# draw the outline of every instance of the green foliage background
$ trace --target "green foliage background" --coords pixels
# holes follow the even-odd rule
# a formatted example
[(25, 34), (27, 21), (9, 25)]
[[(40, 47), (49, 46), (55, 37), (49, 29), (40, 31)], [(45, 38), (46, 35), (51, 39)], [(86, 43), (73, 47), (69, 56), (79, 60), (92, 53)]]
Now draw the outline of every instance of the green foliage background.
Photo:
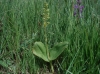
[[(57, 74), (72, 74), (70, 73), (77, 74), (100, 74), (100, 10), (99, 8), (100, 4), (100, 0), (84, 0), (82, 4), (83, 6), (84, 4), (84, 10), (82, 14), (82, 18), (78, 18), (73, 16), (73, 6), (76, 2), (73, 0), (47, 0), (48, 4), (49, 4), (50, 14), (50, 21), (49, 19), (50, 24), (47, 27), (47, 31), (48, 41), (49, 47), (53, 47), (54, 44), (58, 42), (68, 41), (70, 43), (67, 49), (63, 53), (58, 59), (54, 61), (53, 60), (55, 69), (57, 72)], [(0, 0), (0, 73), (3, 74), (1, 73), (17, 74), (22, 73), (26, 74), (27, 73), (32, 74), (36, 74), (41, 70), (38, 70), (42, 68), (45, 70), (47, 67), (49, 70), (49, 65), (42, 60), (33, 55), (32, 51), (32, 47), (36, 41), (40, 41), (44, 43), (43, 21), (42, 19), (43, 17), (43, 5), (45, 1), (46, 0)]]

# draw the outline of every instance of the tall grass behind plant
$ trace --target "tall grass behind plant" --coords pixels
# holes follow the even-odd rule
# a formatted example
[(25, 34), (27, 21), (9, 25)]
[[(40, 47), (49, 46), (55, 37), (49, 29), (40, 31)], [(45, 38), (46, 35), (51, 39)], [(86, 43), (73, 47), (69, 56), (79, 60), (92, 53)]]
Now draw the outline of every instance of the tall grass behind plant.
[[(70, 30), (68, 31), (70, 31), (67, 35), (67, 39), (69, 35), (70, 36), (71, 44), (68, 51), (69, 53), (70, 54), (65, 57), (67, 62), (68, 61), (70, 62), (69, 65), (70, 64), (67, 71), (66, 70), (66, 74), (69, 73), (76, 73), (74, 74), (81, 73), (92, 73), (92, 74), (96, 72), (98, 74), (99, 72), (98, 68), (100, 67), (98, 66), (99, 64), (96, 65), (96, 62), (98, 62), (98, 60), (95, 60), (97, 56), (99, 60), (100, 57), (94, 54), (100, 54), (100, 53), (97, 52), (100, 52), (99, 49), (99, 40), (100, 42), (99, 35), (99, 23), (98, 19), (99, 20), (97, 17), (93, 18), (91, 17), (93, 17), (92, 14), (93, 14), (91, 8), (91, 4), (90, 6), (91, 2), (90, 4), (84, 4), (85, 8), (84, 10), (84, 14), (83, 17), (86, 17), (81, 19), (83, 20), (79, 20), (82, 22), (78, 23), (75, 23), (79, 25), (77, 26), (73, 25), (72, 29)], [(64, 63), (63, 67), (67, 68), (64, 66), (65, 65), (67, 66), (68, 64), (69, 63), (63, 62), (66, 60), (65, 59), (62, 61), (63, 65)], [(68, 60), (69, 55), (72, 56), (72, 57), (73, 58)], [(77, 50), (78, 52), (78, 53), (77, 57), (75, 57)], [(74, 21), (74, 25), (75, 24), (74, 20), (72, 23), (70, 19), (69, 20), (71, 23), (71, 25)], [(78, 65), (78, 64), (82, 66), (80, 68)], [(85, 14), (86, 13), (87, 11), (87, 14)], [(92, 69), (93, 71), (90, 70)], [(80, 57), (80, 61), (79, 59)]]
[[(3, 6), (3, 10), (2, 11), (1, 16), (5, 18), (2, 20), (3, 24), (3, 32), (2, 36), (1, 40), (2, 38), (1, 44), (2, 42), (1, 47), (2, 53), (0, 57), (0, 58), (3, 62), (4, 60), (9, 61), (14, 63), (14, 65), (10, 66), (15, 68), (10, 68), (12, 72), (17, 73), (23, 72), (25, 73), (27, 72), (33, 73), (35, 69), (35, 62), (34, 64), (33, 63), (34, 61), (34, 57), (29, 48), (31, 47), (33, 42), (34, 36), (31, 35), (34, 35), (37, 31), (36, 32), (38, 24), (39, 23), (37, 23), (39, 19), (38, 19), (37, 15), (40, 15), (40, 13), (37, 14), (34, 9), (35, 9), (34, 2), (33, 0), (30, 4), (30, 1), (18, 1), (20, 0), (12, 1), (8, 0), (6, 1), (2, 1), (2, 3), (6, 6)], [(32, 63), (33, 65), (34, 67), (31, 67), (31, 65)], [(36, 24), (37, 24), (37, 25), (33, 25)], [(7, 71), (9, 71), (8, 69)], [(5, 57), (7, 58), (4, 58)], [(10, 59), (7, 59), (8, 58)], [(11, 60), (12, 59), (14, 60)], [(23, 68), (20, 68), (21, 67)], [(32, 69), (30, 69), (29, 68), (30, 68)], [(28, 70), (29, 69), (29, 70), (28, 72)]]

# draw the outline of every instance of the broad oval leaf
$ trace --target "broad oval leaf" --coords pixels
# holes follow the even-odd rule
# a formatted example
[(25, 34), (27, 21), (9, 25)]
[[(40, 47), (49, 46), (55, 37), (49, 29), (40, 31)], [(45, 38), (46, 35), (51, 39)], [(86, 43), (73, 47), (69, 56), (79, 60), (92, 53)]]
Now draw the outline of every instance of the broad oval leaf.
[(56, 45), (48, 51), (50, 52), (49, 55), (51, 61), (56, 59), (64, 50), (65, 49), (68, 47), (68, 42), (61, 42), (57, 44)]
[(39, 57), (43, 59), (45, 61), (49, 62), (47, 54), (45, 45), (41, 42), (35, 42), (34, 46), (33, 47), (33, 54), (34, 54)]

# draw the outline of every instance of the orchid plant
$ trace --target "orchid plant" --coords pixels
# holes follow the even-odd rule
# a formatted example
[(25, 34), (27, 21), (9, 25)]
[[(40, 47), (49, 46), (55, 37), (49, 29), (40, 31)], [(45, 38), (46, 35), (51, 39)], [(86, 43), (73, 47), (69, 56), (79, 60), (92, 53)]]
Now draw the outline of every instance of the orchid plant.
[(46, 3), (48, 2), (44, 3), (43, 12), (43, 24), (44, 32), (45, 36), (44, 34), (45, 40), (45, 44), (44, 44), (41, 42), (35, 42), (32, 50), (33, 50), (33, 54), (41, 58), (45, 61), (50, 63), (52, 73), (54, 73), (54, 69), (52, 64), (52, 60), (54, 60), (65, 50), (68, 46), (68, 42), (61, 42), (55, 45), (53, 46), (55, 47), (49, 48), (48, 47), (47, 40), (47, 36), (46, 31), (47, 33), (46, 28), (49, 23), (48, 21), (50, 17), (49, 16), (49, 12), (48, 3)]

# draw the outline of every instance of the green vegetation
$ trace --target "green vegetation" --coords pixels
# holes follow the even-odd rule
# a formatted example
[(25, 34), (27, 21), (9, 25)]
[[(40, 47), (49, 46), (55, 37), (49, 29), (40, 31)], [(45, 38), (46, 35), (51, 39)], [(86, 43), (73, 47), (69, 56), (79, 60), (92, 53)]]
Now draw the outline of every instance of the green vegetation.
[[(64, 51), (61, 55), (56, 57), (57, 53), (52, 58), (56, 59), (52, 61), (52, 65), (54, 68), (54, 74), (100, 74), (100, 7), (100, 0), (85, 0), (81, 3), (84, 7), (82, 14), (82, 16), (80, 17), (73, 16), (75, 0), (47, 0), (49, 11), (47, 17), (49, 14), (50, 18), (46, 18), (49, 20), (45, 23), (49, 25), (44, 25), (44, 9), (44, 4), (46, 0), (0, 0), (0, 74), (48, 74), (52, 72), (50, 66), (50, 64), (41, 59), (43, 57), (38, 57), (34, 55), (34, 46), (37, 42), (41, 42), (46, 45), (47, 45), (48, 49), (55, 47), (55, 43), (56, 44), (60, 42), (68, 42), (68, 47), (64, 49)], [(41, 46), (39, 43), (36, 44)]]

